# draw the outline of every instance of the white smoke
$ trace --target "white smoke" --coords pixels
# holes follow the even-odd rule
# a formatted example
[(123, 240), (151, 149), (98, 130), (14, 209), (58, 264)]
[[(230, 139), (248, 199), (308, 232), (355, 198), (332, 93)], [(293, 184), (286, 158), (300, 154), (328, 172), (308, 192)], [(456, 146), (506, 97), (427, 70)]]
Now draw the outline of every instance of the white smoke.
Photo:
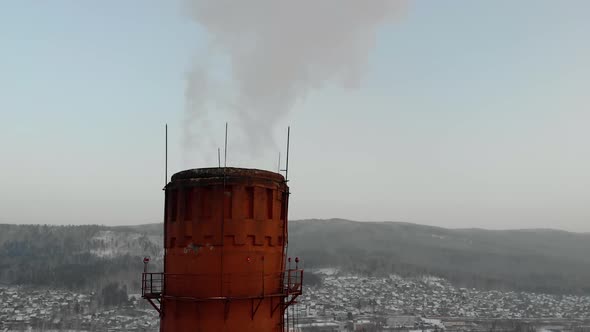
[[(329, 82), (351, 87), (357, 86), (365, 67), (369, 51), (374, 47), (378, 25), (394, 20), (403, 9), (403, 3), (397, 0), (187, 0), (185, 9), (190, 19), (205, 29), (211, 39), (206, 56), (195, 57), (194, 66), (187, 75), (186, 101), (185, 148), (196, 148), (210, 133), (206, 123), (209, 113), (223, 111), (234, 129), (238, 128), (251, 152), (267, 147), (272, 140), (273, 127), (284, 117), (295, 104), (312, 90), (320, 88)], [(202, 60), (212, 58), (212, 54), (227, 60), (227, 67), (222, 69)]]

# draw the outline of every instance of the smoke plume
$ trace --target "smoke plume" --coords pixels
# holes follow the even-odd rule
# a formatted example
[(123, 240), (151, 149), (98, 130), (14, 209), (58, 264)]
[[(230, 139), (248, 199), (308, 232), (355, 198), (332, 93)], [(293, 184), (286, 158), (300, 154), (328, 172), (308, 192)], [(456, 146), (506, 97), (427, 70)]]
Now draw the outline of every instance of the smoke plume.
[(267, 147), (272, 141), (273, 128), (289, 111), (293, 106), (311, 91), (322, 87), (329, 83), (352, 87), (358, 86), (359, 80), (366, 64), (368, 54), (375, 44), (377, 27), (396, 18), (402, 7), (397, 0), (187, 0), (185, 9), (189, 17), (209, 34), (210, 42), (206, 51), (198, 56), (187, 75), (185, 137), (186, 147), (193, 148), (203, 143), (204, 136), (210, 134), (207, 130), (207, 118), (214, 112), (225, 112), (224, 117), (230, 121), (233, 129), (237, 128), (242, 136), (242, 142), (253, 151)]

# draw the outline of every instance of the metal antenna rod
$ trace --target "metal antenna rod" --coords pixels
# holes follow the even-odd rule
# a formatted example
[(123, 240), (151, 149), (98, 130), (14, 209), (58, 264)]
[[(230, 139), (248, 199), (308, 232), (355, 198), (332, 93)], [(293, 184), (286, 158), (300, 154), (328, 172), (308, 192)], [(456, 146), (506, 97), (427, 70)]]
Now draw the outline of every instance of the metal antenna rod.
[(218, 146), (218, 165), (219, 169), (221, 166), (220, 153), (220, 149)]
[(285, 181), (288, 181), (288, 177), (289, 159), (289, 155), (290, 137), (290, 126), (288, 126), (287, 144), (286, 162), (285, 175)]
[(167, 174), (168, 166), (167, 168), (168, 152), (168, 127), (166, 122), (165, 127), (165, 182), (164, 184), (166, 187), (167, 183), (168, 176)]
[(227, 167), (227, 146), (228, 128), (228, 124), (226, 121), (225, 128), (225, 141), (224, 158), (224, 168)]
[[(226, 189), (226, 180), (227, 152), (227, 146), (228, 128), (228, 124), (226, 121), (225, 126), (225, 131), (224, 154), (224, 158), (223, 181), (223, 192), (224, 198), (220, 201), (222, 205), (221, 235), (221, 246), (225, 245), (224, 244), (225, 232), (224, 233), (225, 219), (225, 195), (227, 194)], [(222, 249), (221, 256), (221, 271), (223, 276), (224, 268), (224, 252)], [(220, 286), (221, 292), (223, 295), (224, 286), (223, 282), (223, 278), (220, 278)]]

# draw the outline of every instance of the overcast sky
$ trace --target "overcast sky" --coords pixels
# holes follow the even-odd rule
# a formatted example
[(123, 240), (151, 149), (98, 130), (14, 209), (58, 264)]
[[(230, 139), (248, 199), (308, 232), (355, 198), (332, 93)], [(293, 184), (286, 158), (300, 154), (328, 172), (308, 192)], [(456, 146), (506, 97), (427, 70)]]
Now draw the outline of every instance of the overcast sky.
[[(228, 165), (276, 170), (279, 150), (284, 152), (286, 125), (291, 125), (290, 185), (292, 190), (290, 218), (344, 218), (366, 221), (403, 221), (447, 227), (518, 228), (554, 228), (590, 232), (590, 90), (590, 1), (412, 1), (394, 8), (357, 8), (295, 8), (293, 20), (273, 6), (259, 10), (225, 0), (226, 9), (202, 13), (209, 1), (194, 0), (195, 8), (172, 1), (49, 1), (17, 0), (0, 2), (0, 223), (101, 224), (113, 225), (159, 222), (163, 214), (164, 122), (169, 124), (170, 171), (217, 165), (216, 149), (223, 144), (224, 121), (229, 120), (230, 133)], [(249, 96), (251, 80), (273, 76)], [(195, 82), (195, 69), (205, 72), (208, 84), (201, 86)], [(337, 39), (350, 26), (350, 39)], [(273, 38), (269, 49), (263, 47), (266, 38)], [(305, 38), (310, 33), (318, 38), (312, 43)], [(311, 55), (313, 64), (300, 60)], [(318, 24), (325, 20), (328, 33)]]

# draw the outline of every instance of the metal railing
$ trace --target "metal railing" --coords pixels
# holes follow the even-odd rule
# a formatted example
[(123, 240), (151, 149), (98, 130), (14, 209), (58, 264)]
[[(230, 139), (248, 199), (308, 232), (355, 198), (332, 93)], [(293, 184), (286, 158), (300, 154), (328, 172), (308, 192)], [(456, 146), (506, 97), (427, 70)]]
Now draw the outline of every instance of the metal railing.
[(260, 274), (224, 274), (220, 280), (219, 275), (209, 274), (180, 274), (142, 273), (142, 298), (159, 298), (163, 296), (192, 298), (199, 300), (230, 297), (236, 299), (240, 298), (261, 297), (271, 296), (276, 297), (296, 296), (302, 294), (303, 270), (297, 269), (290, 269), (282, 273)]
[(303, 274), (303, 270), (299, 269), (290, 269), (285, 271), (284, 290), (285, 295), (301, 295), (302, 293)]
[(142, 297), (147, 298), (159, 298), (163, 292), (164, 286), (164, 273), (151, 273), (144, 272), (142, 275)]

